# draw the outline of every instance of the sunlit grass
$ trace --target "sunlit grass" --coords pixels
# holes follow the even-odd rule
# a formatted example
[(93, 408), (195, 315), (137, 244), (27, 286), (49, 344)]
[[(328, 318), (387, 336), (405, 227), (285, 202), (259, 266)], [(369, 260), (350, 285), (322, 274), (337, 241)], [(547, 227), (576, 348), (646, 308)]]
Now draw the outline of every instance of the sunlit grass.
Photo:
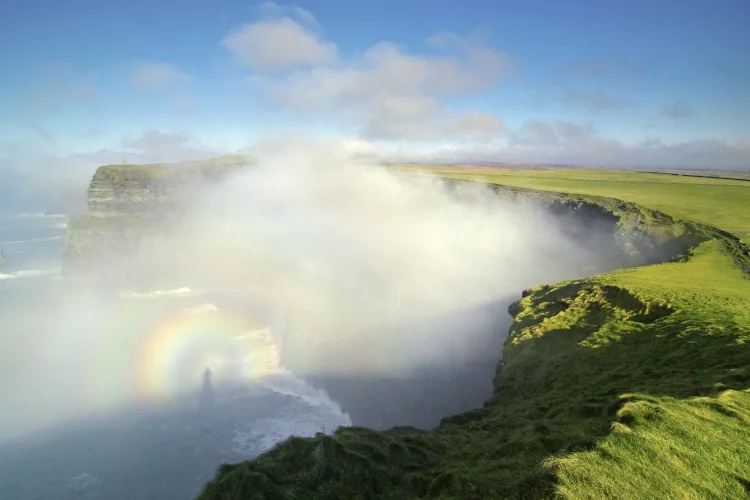
[(733, 233), (746, 241), (750, 238), (750, 182), (736, 180), (597, 170), (574, 169), (568, 170), (501, 170), (492, 174), (463, 174), (456, 168), (445, 171), (446, 176), (519, 187), (577, 194), (587, 194), (621, 199), (659, 210), (678, 218), (713, 225)]

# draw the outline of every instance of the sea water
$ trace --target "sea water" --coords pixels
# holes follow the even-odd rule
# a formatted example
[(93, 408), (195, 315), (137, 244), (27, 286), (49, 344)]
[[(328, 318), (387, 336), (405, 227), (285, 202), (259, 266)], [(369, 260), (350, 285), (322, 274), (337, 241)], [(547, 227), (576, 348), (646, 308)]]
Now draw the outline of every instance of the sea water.
[[(311, 436), (352, 422), (325, 394), (283, 370), (277, 353), (284, 327), (242, 290), (194, 290), (186, 286), (170, 290), (134, 290), (126, 285), (62, 278), (59, 272), (66, 217), (37, 214), (0, 215), (0, 241), (6, 261), (0, 265), (0, 499), (174, 499), (194, 497), (220, 464), (250, 459), (292, 435)], [(207, 369), (211, 398), (204, 399)]]

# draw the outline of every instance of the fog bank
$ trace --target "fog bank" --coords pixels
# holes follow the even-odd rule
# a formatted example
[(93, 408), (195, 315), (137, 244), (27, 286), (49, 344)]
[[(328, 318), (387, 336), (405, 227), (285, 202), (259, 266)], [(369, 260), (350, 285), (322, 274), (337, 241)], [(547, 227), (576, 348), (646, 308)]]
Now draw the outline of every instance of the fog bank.
[[(245, 283), (275, 298), (284, 308), (287, 328), (284, 334), (284, 361), (300, 376), (397, 376), (432, 367), (465, 363), (473, 342), (457, 328), (445, 333), (405, 327), (456, 314), (515, 295), (528, 286), (578, 275), (592, 258), (592, 250), (581, 246), (556, 225), (554, 216), (531, 204), (502, 200), (482, 186), (461, 186), (448, 190), (440, 179), (349, 163), (318, 151), (276, 152), (261, 157), (258, 165), (224, 184), (193, 197), (189, 211), (176, 231), (177, 240), (188, 242), (179, 252), (193, 257), (172, 265), (177, 275), (218, 283)], [(471, 317), (463, 316), (465, 330), (472, 330)]]
[[(510, 321), (506, 306), (529, 286), (592, 274), (619, 266), (622, 257), (612, 238), (612, 221), (578, 221), (529, 202), (501, 198), (483, 185), (448, 185), (436, 177), (356, 163), (326, 146), (291, 141), (269, 144), (255, 152), (258, 163), (218, 184), (185, 186), (183, 216), (163, 222), (128, 265), (120, 258), (110, 266), (134, 265), (134, 269), (118, 269), (138, 281), (99, 285), (73, 280), (57, 280), (41, 295), (12, 294), (16, 303), (4, 324), (14, 341), (5, 345), (6, 401), (19, 409), (2, 420), (5, 431), (15, 434), (93, 412), (105, 413), (135, 400), (180, 396), (198, 388), (202, 371), (209, 366), (220, 382), (226, 373), (261, 384), (286, 370), (324, 390), (356, 424), (382, 428), (394, 425), (434, 426), (439, 419), (480, 405), (491, 393), (491, 383)], [(235, 294), (231, 300), (217, 297), (225, 290)], [(255, 335), (268, 326), (271, 337)]]

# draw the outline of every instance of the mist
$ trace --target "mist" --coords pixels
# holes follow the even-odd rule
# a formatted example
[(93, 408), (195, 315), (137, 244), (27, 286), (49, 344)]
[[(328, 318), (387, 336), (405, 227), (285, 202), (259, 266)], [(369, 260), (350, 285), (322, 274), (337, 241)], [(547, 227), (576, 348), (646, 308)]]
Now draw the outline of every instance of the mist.
[[(4, 248), (8, 262), (0, 272), (2, 327), (0, 363), (0, 487), (19, 498), (77, 496), (82, 490), (102, 499), (133, 492), (133, 476), (123, 475), (122, 467), (145, 474), (168, 466), (171, 482), (157, 485), (165, 492), (194, 492), (222, 462), (251, 458), (291, 435), (310, 436), (348, 424), (380, 429), (403, 425), (432, 429), (443, 418), (481, 406), (492, 394), (492, 383), (510, 323), (507, 307), (528, 287), (602, 272), (626, 264), (613, 236), (614, 221), (552, 210), (523, 198), (502, 197), (483, 184), (457, 184), (429, 175), (358, 162), (331, 145), (286, 139), (264, 144), (252, 151), (255, 161), (223, 179), (182, 184), (166, 218), (155, 213), (135, 255), (105, 255), (101, 261), (89, 261), (90, 278), (59, 275), (60, 247), (65, 230), (58, 219), (39, 216), (1, 219), (0, 234), (16, 234)], [(22, 464), (41, 464), (54, 471), (42, 485), (25, 479), (36, 473)], [(154, 481), (142, 480), (137, 494), (145, 499), (158, 490)], [(205, 393), (207, 372), (212, 373), (210, 398)]]
[(191, 197), (188, 213), (172, 235), (183, 243), (179, 253), (186, 258), (173, 273), (215, 283), (230, 282), (252, 286), (283, 304), (286, 320), (285, 355), (294, 360), (294, 371), (301, 375), (342, 374), (363, 375), (400, 374), (430, 366), (461, 363), (472, 340), (455, 331), (446, 336), (420, 331), (402, 331), (402, 327), (428, 319), (463, 312), (519, 294), (527, 286), (575, 275), (590, 259), (590, 253), (565, 234), (550, 214), (528, 203), (503, 201), (483, 186), (467, 186), (449, 190), (442, 180), (430, 176), (400, 173), (380, 167), (354, 164), (317, 151), (267, 153), (256, 166), (222, 185)]
[[(357, 163), (319, 144), (269, 143), (257, 155), (257, 163), (223, 183), (189, 193), (185, 216), (166, 231), (169, 251), (152, 247), (147, 259), (157, 262), (159, 276), (172, 276), (172, 286), (247, 287), (283, 308), (285, 327), (278, 335), (282, 364), (296, 375), (324, 388), (352, 417), (355, 424), (382, 427), (397, 425), (435, 426), (442, 417), (478, 406), (491, 395), (491, 383), (509, 324), (508, 305), (530, 286), (592, 274), (618, 265), (610, 227), (585, 229), (530, 202), (505, 200), (483, 185), (450, 186), (437, 177)], [(380, 409), (370, 409), (380, 399)], [(156, 272), (145, 272), (155, 280)]]
[[(210, 367), (222, 384), (226, 373), (245, 374), (259, 383), (285, 370), (321, 389), (359, 424), (380, 427), (396, 425), (436, 426), (440, 418), (476, 407), (491, 395), (491, 382), (509, 324), (507, 305), (529, 286), (592, 274), (619, 264), (607, 228), (586, 227), (585, 235), (575, 223), (530, 202), (505, 200), (481, 184), (451, 186), (438, 177), (359, 163), (327, 144), (288, 140), (264, 143), (253, 152), (258, 161), (222, 182), (183, 186), (181, 216), (161, 225), (131, 261), (114, 260), (107, 265), (135, 279), (114, 285), (96, 281), (54, 280), (42, 292), (16, 293), (5, 319), (6, 343), (3, 358), (5, 403), (19, 409), (5, 414), (0, 435), (25, 433), (69, 419), (115, 409), (139, 398), (132, 368), (160, 320), (158, 308), (178, 312), (215, 310), (220, 290), (237, 292), (228, 309), (240, 311), (244, 329), (269, 328), (271, 336), (240, 347), (235, 341), (243, 332), (228, 332), (219, 315), (202, 321), (208, 332), (168, 372), (179, 381), (157, 395), (178, 397), (197, 389), (203, 369)], [(159, 297), (163, 292), (167, 306), (119, 302), (130, 296)], [(255, 366), (243, 372), (227, 366), (233, 352)], [(387, 398), (381, 410), (370, 409), (381, 398)]]

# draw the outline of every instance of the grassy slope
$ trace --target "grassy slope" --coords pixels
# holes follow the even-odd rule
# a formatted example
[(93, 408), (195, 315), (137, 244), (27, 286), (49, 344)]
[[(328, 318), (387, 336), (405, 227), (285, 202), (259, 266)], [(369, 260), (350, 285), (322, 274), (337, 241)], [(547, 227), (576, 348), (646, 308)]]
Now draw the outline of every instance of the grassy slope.
[[(590, 279), (532, 288), (511, 310), (516, 319), (506, 343), (503, 366), (498, 369), (495, 394), (484, 408), (445, 420), (439, 429), (428, 433), (405, 428), (381, 433), (358, 429), (340, 429), (333, 438), (320, 435), (313, 439), (291, 439), (255, 461), (223, 467), (201, 496), (205, 499), (365, 498), (536, 498), (556, 495), (572, 498), (745, 498), (750, 490), (750, 343), (750, 284), (719, 240), (702, 243), (688, 261), (618, 271)], [(631, 174), (640, 189), (627, 184), (627, 173), (587, 172), (588, 180), (556, 179), (548, 172), (524, 172), (491, 179), (522, 187), (574, 191), (644, 202), (644, 188), (654, 197), (646, 204), (683, 218), (694, 212), (697, 219), (730, 230), (749, 226), (750, 214), (732, 184), (713, 184), (702, 194), (701, 183), (684, 182), (680, 177), (657, 176), (675, 182), (652, 181), (643, 174)], [(705, 212), (695, 213), (694, 202), (706, 203), (715, 196), (717, 220)], [(736, 215), (735, 219), (722, 216), (725, 210)], [(729, 194), (714, 193), (726, 185)]]

